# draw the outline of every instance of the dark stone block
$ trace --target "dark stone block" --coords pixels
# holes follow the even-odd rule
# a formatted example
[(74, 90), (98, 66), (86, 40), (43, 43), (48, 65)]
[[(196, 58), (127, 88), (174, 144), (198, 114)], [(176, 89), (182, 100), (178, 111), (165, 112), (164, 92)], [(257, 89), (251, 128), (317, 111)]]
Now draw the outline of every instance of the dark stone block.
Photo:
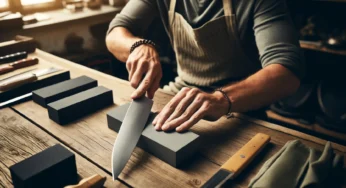
[(47, 104), (54, 102), (61, 99), (78, 93), (97, 86), (97, 80), (95, 80), (86, 76), (82, 76), (77, 78), (61, 82), (44, 88), (33, 91), (33, 95), (32, 97), (34, 102), (44, 107), (47, 107)]
[(38, 188), (45, 187), (56, 188), (63, 187), (67, 185), (75, 184), (78, 180), (77, 168), (76, 167), (75, 155), (71, 152), (62, 146), (57, 144), (16, 164), (10, 167), (10, 171), (14, 187), (19, 188), (31, 188), (33, 187)]
[[(142, 135), (139, 141), (137, 146), (141, 148), (169, 164), (172, 166), (177, 167), (191, 158), (192, 155), (196, 152), (199, 147), (200, 141), (200, 136), (190, 131), (179, 133), (174, 131), (170, 132), (156, 131), (154, 127), (151, 122), (152, 122), (156, 115), (157, 114), (151, 113), (146, 126), (143, 131)], [(130, 104), (129, 103), (118, 107), (114, 109), (107, 114), (108, 127), (114, 131), (118, 132), (125, 116), (127, 110)]]
[(54, 102), (47, 105), (50, 119), (61, 125), (69, 123), (82, 117), (105, 107), (113, 104), (113, 97), (112, 90), (106, 88), (102, 86), (99, 86), (68, 97), (62, 99)]

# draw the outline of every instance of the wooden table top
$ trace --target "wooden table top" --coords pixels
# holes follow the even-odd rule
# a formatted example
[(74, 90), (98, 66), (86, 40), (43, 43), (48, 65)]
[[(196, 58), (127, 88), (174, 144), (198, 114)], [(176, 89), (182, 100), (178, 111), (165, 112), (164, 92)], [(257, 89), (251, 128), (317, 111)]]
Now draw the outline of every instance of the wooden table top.
[[(67, 125), (61, 126), (49, 119), (47, 110), (32, 101), (26, 102), (0, 110), (0, 187), (12, 187), (11, 179), (8, 167), (57, 143), (61, 144), (76, 154), (78, 172), (81, 177), (87, 177), (97, 173), (107, 177), (105, 187), (199, 187), (215, 173), (223, 163), (245, 144), (255, 135), (260, 132), (271, 136), (270, 144), (255, 159), (233, 182), (234, 187), (246, 187), (251, 179), (258, 171), (264, 162), (281, 148), (289, 140), (299, 139), (305, 144), (321, 150), (327, 141), (322, 139), (274, 124), (252, 118), (237, 113), (235, 118), (229, 119), (222, 118), (215, 122), (201, 121), (193, 127), (192, 131), (202, 136), (202, 146), (191, 162), (180, 169), (171, 166), (140, 149), (136, 148), (125, 168), (117, 180), (113, 182), (111, 176), (111, 157), (112, 149), (117, 133), (108, 129), (106, 115), (108, 111), (117, 106), (131, 101), (129, 96), (133, 90), (128, 82), (51, 55), (40, 50), (30, 55), (37, 57), (41, 60), (58, 65), (70, 70), (72, 78), (85, 75), (98, 80), (98, 84), (113, 90), (114, 105), (83, 118)], [(155, 96), (153, 111), (159, 111), (173, 97), (158, 90)], [(346, 146), (332, 143), (332, 145), (336, 152), (346, 154)]]

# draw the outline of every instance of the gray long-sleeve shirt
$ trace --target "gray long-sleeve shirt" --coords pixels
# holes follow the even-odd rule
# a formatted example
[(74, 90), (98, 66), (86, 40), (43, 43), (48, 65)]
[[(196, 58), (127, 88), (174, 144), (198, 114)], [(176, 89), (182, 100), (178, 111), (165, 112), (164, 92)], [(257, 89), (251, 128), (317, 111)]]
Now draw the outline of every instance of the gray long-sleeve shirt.
[[(301, 79), (304, 75), (305, 67), (304, 61), (301, 50), (299, 46), (297, 33), (291, 20), (288, 11), (285, 0), (233, 0), (233, 4), (236, 15), (236, 20), (242, 46), (250, 60), (261, 63), (263, 68), (271, 64), (281, 64), (290, 70)], [(154, 18), (158, 16), (160, 17), (167, 31), (168, 31), (168, 12), (170, 0), (130, 0), (121, 12), (114, 18), (109, 27), (109, 31), (115, 27), (124, 27), (128, 29), (135, 35), (143, 35)], [(182, 15), (192, 27), (196, 28), (213, 19), (224, 15), (222, 0), (177, 0), (176, 11)]]

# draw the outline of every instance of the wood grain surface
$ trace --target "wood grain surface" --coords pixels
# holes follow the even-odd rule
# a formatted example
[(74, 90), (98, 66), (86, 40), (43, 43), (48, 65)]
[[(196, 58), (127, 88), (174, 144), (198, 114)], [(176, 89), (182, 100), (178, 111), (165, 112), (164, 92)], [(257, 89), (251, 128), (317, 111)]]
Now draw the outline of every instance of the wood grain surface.
[[(13, 165), (45, 149), (58, 143), (63, 144), (58, 141), (30, 122), (13, 111), (12, 109), (7, 108), (0, 110), (0, 187), (13, 187), (10, 173), (8, 168)], [(78, 172), (80, 177), (85, 178), (97, 174), (108, 177), (105, 186), (110, 187), (128, 187), (117, 181), (113, 182), (111, 176), (96, 166), (79, 155), (75, 153)]]
[[(255, 135), (260, 132), (271, 136), (271, 142), (238, 177), (234, 181), (234, 187), (246, 187), (251, 179), (258, 171), (263, 163), (283, 146), (288, 140), (300, 139), (307, 145), (321, 150), (326, 141), (318, 138), (297, 132), (287, 128), (271, 124), (262, 125), (263, 122), (249, 120), (241, 115), (236, 118), (228, 119), (222, 118), (215, 122), (200, 121), (191, 130), (202, 136), (202, 145), (199, 151), (194, 158), (181, 168), (177, 169), (138, 148), (136, 148), (125, 168), (120, 176), (121, 180), (134, 187), (199, 187), (211, 177), (220, 167), (224, 163)], [(58, 64), (71, 71), (71, 77), (86, 75), (98, 80), (99, 84), (104, 86), (113, 90), (115, 105), (106, 109), (101, 110), (93, 114), (69, 124), (65, 126), (60, 126), (49, 119), (47, 110), (31, 101), (30, 101), (11, 107), (17, 112), (30, 119), (39, 127), (53, 135), (59, 140), (88, 159), (99, 165), (109, 173), (111, 172), (111, 157), (112, 147), (117, 134), (107, 127), (106, 114), (112, 108), (130, 101), (130, 95), (133, 90), (130, 86), (128, 82), (70, 62), (38, 50), (31, 56), (38, 56), (40, 60)], [(153, 111), (159, 111), (173, 97), (160, 91), (155, 94)], [(341, 145), (333, 144), (333, 147), (337, 145), (337, 152), (346, 153), (346, 147)]]

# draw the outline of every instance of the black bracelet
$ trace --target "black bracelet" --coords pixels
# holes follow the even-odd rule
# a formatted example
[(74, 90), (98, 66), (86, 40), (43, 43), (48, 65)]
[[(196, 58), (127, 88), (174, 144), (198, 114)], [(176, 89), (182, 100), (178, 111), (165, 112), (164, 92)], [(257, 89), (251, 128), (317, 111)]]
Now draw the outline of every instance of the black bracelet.
[(222, 93), (224, 97), (228, 102), (229, 105), (227, 114), (226, 115), (227, 119), (232, 118), (233, 116), (232, 112), (231, 111), (232, 103), (225, 91), (223, 91), (222, 87), (220, 88), (215, 89), (215, 91), (218, 91)]
[(136, 42), (131, 46), (130, 50), (130, 54), (138, 47), (141, 45), (146, 44), (152, 45), (157, 51), (158, 49), (157, 45), (153, 42), (153, 41), (145, 39), (141, 39), (143, 40), (140, 40)]

